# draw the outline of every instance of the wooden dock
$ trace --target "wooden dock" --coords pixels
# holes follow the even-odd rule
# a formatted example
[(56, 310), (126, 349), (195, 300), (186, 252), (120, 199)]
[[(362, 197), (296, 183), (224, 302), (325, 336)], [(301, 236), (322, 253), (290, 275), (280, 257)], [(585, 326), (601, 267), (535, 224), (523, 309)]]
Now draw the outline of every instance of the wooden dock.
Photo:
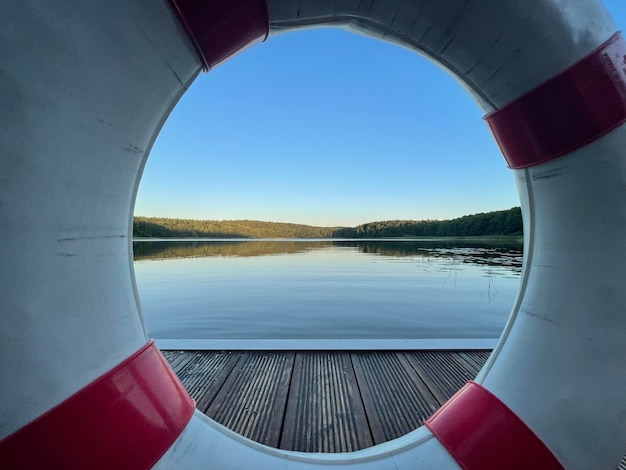
[[(347, 452), (361, 449), (399, 437), (416, 428), (468, 381), (474, 378), (491, 353), (487, 350), (473, 351), (406, 351), (388, 352), (310, 351), (163, 351), (165, 356), (195, 401), (198, 409), (216, 421), (246, 437), (275, 448), (308, 452)], [(626, 456), (617, 468), (626, 470)]]
[(489, 351), (415, 351), (407, 352), (287, 351), (223, 352), (201, 351), (164, 351), (165, 356), (197, 404), (197, 408), (216, 421), (253, 440), (277, 448), (309, 452), (347, 452), (365, 448), (403, 435), (416, 428), (469, 380), (473, 379), (489, 355)]

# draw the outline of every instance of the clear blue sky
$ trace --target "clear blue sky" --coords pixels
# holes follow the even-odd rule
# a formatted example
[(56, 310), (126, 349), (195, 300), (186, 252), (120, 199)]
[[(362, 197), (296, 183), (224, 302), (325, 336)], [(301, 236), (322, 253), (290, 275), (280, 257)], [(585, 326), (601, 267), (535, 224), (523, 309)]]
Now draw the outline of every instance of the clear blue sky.
[[(318, 29), (274, 36), (199, 77), (174, 110), (155, 143), (140, 186), (135, 209), (135, 215), (206, 219), (250, 219), (327, 226), (352, 226), (371, 221), (398, 219), (447, 219), (473, 213), (505, 209), (519, 204), (513, 178), (482, 118), (482, 111), (448, 74), (425, 59), (400, 47), (336, 29)], [(626, 29), (626, 0), (608, 0), (604, 2), (615, 18), (619, 29)]]

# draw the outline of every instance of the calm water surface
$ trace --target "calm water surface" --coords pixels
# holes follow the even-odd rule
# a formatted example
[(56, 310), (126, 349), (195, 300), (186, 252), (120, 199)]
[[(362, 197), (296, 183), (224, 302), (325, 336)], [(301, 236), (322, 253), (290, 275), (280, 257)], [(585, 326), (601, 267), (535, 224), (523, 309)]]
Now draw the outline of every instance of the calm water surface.
[(289, 240), (271, 241), (209, 240), (205, 241), (138, 241), (134, 243), (136, 277), (145, 320), (150, 336), (159, 339), (367, 339), (492, 338), (499, 337), (518, 290), (522, 259), (522, 245), (509, 242), (489, 245), (457, 241), (389, 240), (385, 241)]

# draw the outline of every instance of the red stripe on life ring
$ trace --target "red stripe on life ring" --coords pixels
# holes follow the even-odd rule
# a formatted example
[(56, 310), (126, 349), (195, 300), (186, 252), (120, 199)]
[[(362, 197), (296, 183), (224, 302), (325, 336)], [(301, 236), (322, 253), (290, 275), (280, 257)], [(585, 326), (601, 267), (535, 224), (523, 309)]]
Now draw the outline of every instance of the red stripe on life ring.
[(518, 169), (533, 166), (560, 157), (580, 148), (606, 134), (626, 121), (626, 43), (619, 33), (617, 33), (599, 48), (563, 72), (499, 110), (484, 117), (495, 137), (510, 168)]
[(469, 382), (424, 423), (464, 470), (524, 470), (532, 468), (547, 470), (563, 470), (562, 466), (553, 454), (525, 423), (494, 395), (475, 382)]
[(70, 469), (149, 469), (163, 456), (187, 425), (195, 410), (196, 405), (152, 341), (137, 352), (113, 369), (27, 425), (0, 441), (0, 468), (13, 469), (55, 468)]
[(170, 0), (170, 1), (194, 44), (206, 71), (227, 59), (250, 44), (260, 40), (265, 40), (269, 33), (269, 15), (266, 0), (238, 0), (218, 1), (196, 0)]

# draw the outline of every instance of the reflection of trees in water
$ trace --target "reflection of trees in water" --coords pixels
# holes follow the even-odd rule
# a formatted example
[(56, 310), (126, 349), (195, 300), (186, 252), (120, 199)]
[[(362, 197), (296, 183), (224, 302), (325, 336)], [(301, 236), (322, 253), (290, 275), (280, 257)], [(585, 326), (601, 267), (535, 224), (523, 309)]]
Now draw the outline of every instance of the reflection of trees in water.
[(183, 258), (213, 257), (217, 256), (230, 257), (249, 257), (298, 253), (328, 247), (332, 243), (323, 241), (315, 242), (285, 241), (134, 241), (133, 246), (135, 260)]
[[(355, 240), (345, 241), (328, 240), (318, 241), (298, 241), (294, 240), (272, 241), (268, 240), (250, 241), (239, 240), (221, 241), (137, 241), (133, 244), (135, 260), (210, 257), (220, 256), (225, 257), (249, 257), (300, 253), (308, 251), (321, 250), (339, 247), (355, 249), (362, 253), (371, 254), (395, 259), (410, 258), (412, 262), (418, 262), (427, 270), (430, 263), (435, 265), (444, 261), (450, 261), (451, 277), (456, 275), (462, 264), (483, 266), (488, 277), (521, 272), (522, 260), (522, 245), (509, 241), (484, 242), (464, 241), (359, 241)], [(503, 268), (502, 270), (492, 270), (493, 266)]]

